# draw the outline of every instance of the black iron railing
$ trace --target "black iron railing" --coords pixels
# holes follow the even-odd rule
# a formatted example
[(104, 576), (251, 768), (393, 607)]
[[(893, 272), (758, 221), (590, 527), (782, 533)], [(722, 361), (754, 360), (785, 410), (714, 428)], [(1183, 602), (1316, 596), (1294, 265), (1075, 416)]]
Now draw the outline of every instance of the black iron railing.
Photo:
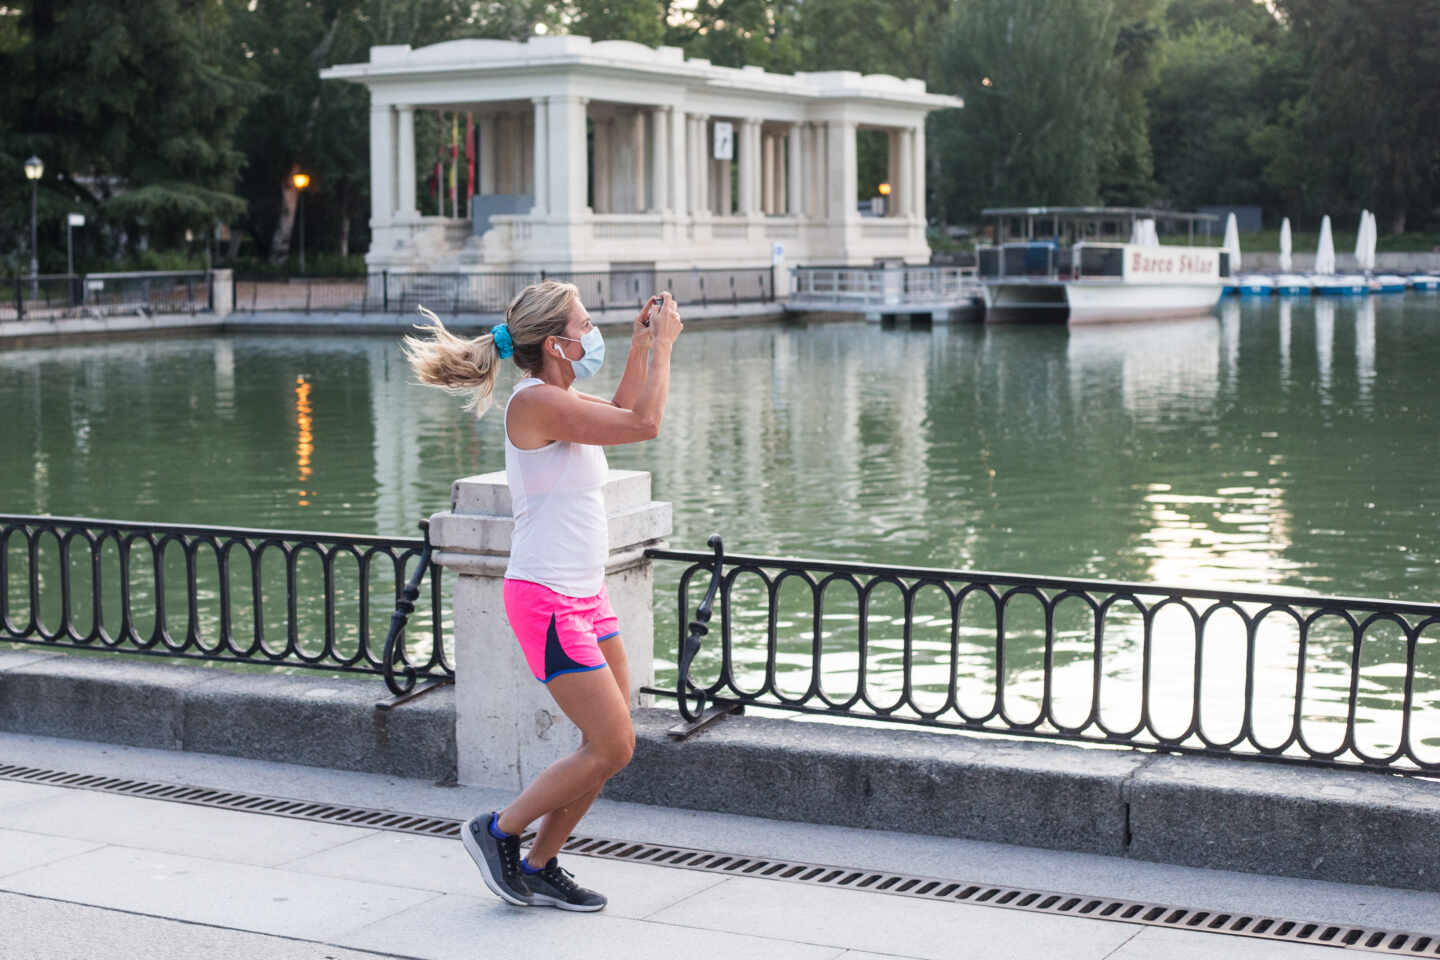
[(683, 305), (739, 304), (774, 301), (774, 275), (771, 267), (689, 270), (620, 269), (594, 272), (536, 271), (497, 273), (439, 273), (380, 271), (362, 277), (269, 279), (236, 277), (232, 297), (235, 311), (253, 313), (269, 311), (410, 314), (421, 304), (441, 315), (474, 314), (502, 314), (516, 294), (527, 286), (548, 278), (576, 283), (586, 306), (594, 311), (633, 306), (637, 309), (655, 292), (669, 289)]
[[(393, 693), (406, 694), (418, 679), (449, 681), (454, 673), (443, 646), (440, 572), (429, 564), (429, 537), (394, 538), (41, 516), (0, 516), (0, 642), (382, 675)], [(404, 628), (429, 573), (428, 626), (424, 636), (407, 642)]]
[(0, 288), (0, 320), (92, 318), (117, 315), (193, 314), (212, 309), (210, 275), (204, 271), (147, 271), (143, 272), (48, 275), (10, 278)]
[[(1395, 772), (1440, 772), (1440, 605), (1196, 588), (724, 554), (716, 537), (713, 554), (651, 549), (650, 558), (687, 563), (678, 585), (677, 695), (685, 718), (694, 722), (708, 703), (764, 706), (803, 713), (872, 719), (938, 728)], [(706, 626), (718, 598), (720, 624)], [(705, 594), (693, 619), (696, 586)]]

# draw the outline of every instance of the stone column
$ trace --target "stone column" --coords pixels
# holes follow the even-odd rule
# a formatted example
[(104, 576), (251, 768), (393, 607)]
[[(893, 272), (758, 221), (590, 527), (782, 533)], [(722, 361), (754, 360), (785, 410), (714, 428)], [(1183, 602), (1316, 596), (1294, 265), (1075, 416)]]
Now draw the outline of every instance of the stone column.
[(419, 214), (416, 202), (416, 162), (414, 128), (414, 106), (405, 105), (397, 108), (398, 115), (397, 158), (397, 182), (396, 215), (403, 218), (418, 218)]
[(630, 191), (632, 198), (625, 212), (638, 213), (645, 211), (648, 207), (646, 192), (648, 182), (646, 120), (646, 114), (638, 110), (631, 115), (631, 122), (627, 130), (631, 145), (632, 165), (632, 182)]
[(532, 215), (544, 216), (548, 211), (548, 97), (534, 97), (532, 101), (534, 113), (533, 122), (532, 172), (533, 196)]
[(587, 98), (571, 95), (551, 96), (548, 107), (549, 185), (548, 192), (550, 215), (570, 219), (584, 216), (588, 189), (586, 134), (586, 110)]
[(776, 156), (774, 136), (762, 133), (761, 138), (762, 155), (761, 172), (761, 211), (767, 215), (775, 213), (777, 179), (775, 175), (775, 162)]
[(709, 116), (704, 113), (695, 116), (696, 124), (696, 165), (697, 175), (695, 212), (702, 214), (714, 212), (717, 208), (711, 204), (710, 193), (712, 176), (713, 150), (710, 137)]
[[(563, 715), (543, 685), (530, 672), (506, 618), (502, 594), (513, 529), (510, 495), (504, 471), (461, 479), (452, 486), (451, 511), (434, 515), (429, 523), (434, 562), (458, 576), (453, 588), (457, 769), (460, 784), (517, 791), (530, 783), (546, 766), (578, 749), (581, 734)], [(630, 672), (630, 703), (642, 706), (639, 688), (653, 682), (652, 570), (643, 550), (660, 544), (671, 531), (671, 504), (652, 501), (649, 473), (611, 470), (604, 491), (612, 547), (606, 567), (606, 587), (618, 618)]]
[(788, 162), (787, 181), (787, 213), (793, 217), (801, 216), (805, 212), (804, 193), (807, 183), (807, 179), (804, 174), (803, 148), (800, 124), (791, 124), (787, 133)]
[(908, 218), (912, 216), (914, 184), (913, 179), (914, 160), (913, 155), (913, 131), (910, 127), (897, 132), (897, 173), (892, 182), (892, 192), (889, 210), (891, 216)]
[(492, 113), (486, 113), (479, 120), (480, 135), (479, 154), (480, 163), (479, 180), (479, 192), (483, 195), (495, 194), (498, 189), (496, 174), (499, 154), (497, 147), (497, 129), (496, 116)]
[(657, 107), (650, 110), (651, 146), (651, 185), (649, 209), (651, 213), (661, 213), (669, 208), (670, 142), (667, 123), (671, 108)]
[(665, 128), (668, 134), (667, 152), (669, 156), (668, 173), (668, 189), (665, 208), (680, 215), (688, 212), (688, 201), (687, 192), (690, 175), (687, 169), (688, 131), (688, 116), (673, 106), (666, 106), (665, 111), (666, 115)]
[(914, 145), (912, 164), (913, 171), (910, 208), (911, 216), (924, 222), (925, 216), (926, 176), (926, 153), (925, 128), (923, 122), (912, 129), (912, 137)]
[(608, 118), (597, 117), (594, 126), (594, 208), (597, 213), (607, 213), (611, 212), (610, 193), (611, 186), (610, 169), (610, 122)]
[(372, 105), (370, 115), (371, 215), (371, 225), (376, 226), (387, 223), (391, 220), (394, 208), (395, 162), (395, 143), (393, 113), (389, 105)]
[(762, 156), (760, 144), (760, 122), (753, 118), (747, 118), (742, 121), (742, 134), (738, 143), (740, 160), (738, 190), (739, 188), (738, 211), (743, 216), (755, 215), (759, 211), (760, 203), (759, 179)]
[(827, 144), (828, 218), (834, 223), (858, 218), (856, 203), (858, 170), (857, 165), (856, 126), (853, 122), (831, 120), (827, 124)]
[(713, 161), (712, 175), (716, 178), (716, 189), (715, 210), (722, 216), (732, 216), (736, 211), (737, 205), (732, 195), (731, 165), (736, 161), (728, 160)]

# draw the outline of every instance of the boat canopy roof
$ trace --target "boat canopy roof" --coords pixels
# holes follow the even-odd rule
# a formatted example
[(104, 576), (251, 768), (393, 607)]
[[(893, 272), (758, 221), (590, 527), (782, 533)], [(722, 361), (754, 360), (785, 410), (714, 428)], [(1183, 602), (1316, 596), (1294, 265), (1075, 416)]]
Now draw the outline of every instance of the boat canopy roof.
[(1136, 207), (1072, 206), (1037, 207), (990, 208), (982, 209), (982, 216), (993, 223), (982, 231), (989, 241), (995, 243), (1044, 241), (1069, 245), (1081, 241), (1126, 242), (1134, 235), (1137, 221), (1153, 219), (1167, 239), (1182, 233), (1189, 244), (1194, 242), (1198, 227), (1208, 237), (1210, 224), (1221, 219), (1215, 214)]
[(987, 208), (982, 210), (982, 216), (1013, 217), (1057, 217), (1067, 219), (1114, 219), (1148, 218), (1176, 222), (1198, 222), (1217, 221), (1221, 219), (1217, 214), (1178, 211), (1154, 208), (1086, 206), (1056, 206), (1052, 207), (1017, 207)]

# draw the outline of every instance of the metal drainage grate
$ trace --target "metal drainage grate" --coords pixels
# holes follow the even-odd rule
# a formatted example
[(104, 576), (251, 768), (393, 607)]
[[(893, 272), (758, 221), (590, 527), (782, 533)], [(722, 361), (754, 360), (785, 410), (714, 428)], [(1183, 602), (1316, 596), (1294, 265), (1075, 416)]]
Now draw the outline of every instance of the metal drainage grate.
[[(965, 882), (937, 878), (714, 852), (666, 845), (572, 836), (562, 849), (571, 854), (719, 874), (792, 882), (924, 899), (1289, 942), (1304, 943), (1407, 957), (1440, 957), (1440, 934), (1421, 934), (1161, 904)], [(457, 838), (463, 821), (449, 818), (417, 816), (372, 809), (264, 796), (160, 782), (80, 774), (0, 764), (0, 780), (82, 789), (210, 807), (436, 837)]]

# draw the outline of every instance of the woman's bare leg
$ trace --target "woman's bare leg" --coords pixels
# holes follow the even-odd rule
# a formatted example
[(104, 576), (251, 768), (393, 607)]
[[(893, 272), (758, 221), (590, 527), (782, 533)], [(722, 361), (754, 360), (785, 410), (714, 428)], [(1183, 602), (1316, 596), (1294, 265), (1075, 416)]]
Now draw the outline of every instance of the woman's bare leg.
[[(551, 857), (556, 856), (565, 842), (603, 788), (603, 780), (594, 790), (567, 804), (546, 814), (542, 820), (527, 860), (534, 867), (543, 867)], [(629, 682), (628, 663), (620, 636), (616, 636), (604, 642), (603, 647), (618, 691), (626, 703), (628, 716)], [(582, 736), (582, 750), (586, 744)]]
[(583, 733), (581, 749), (550, 766), (500, 813), (498, 827), (508, 833), (519, 833), (536, 820), (597, 791), (604, 781), (627, 764), (633, 752), (634, 736), (626, 699), (620, 695), (615, 679), (608, 667), (555, 677), (547, 686), (558, 706)]

